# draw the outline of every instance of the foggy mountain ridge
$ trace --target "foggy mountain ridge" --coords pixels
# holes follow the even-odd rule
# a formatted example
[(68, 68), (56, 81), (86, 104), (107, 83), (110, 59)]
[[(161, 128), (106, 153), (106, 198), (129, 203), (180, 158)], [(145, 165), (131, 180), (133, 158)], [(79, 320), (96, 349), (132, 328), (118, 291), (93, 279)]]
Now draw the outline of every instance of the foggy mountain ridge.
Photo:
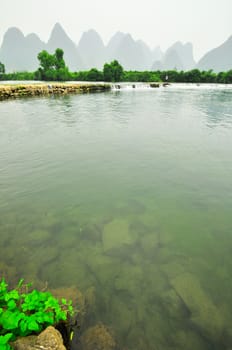
[(168, 70), (175, 69), (180, 71), (183, 70), (185, 71), (193, 69), (196, 65), (196, 63), (193, 57), (193, 47), (191, 43), (182, 44), (179, 40), (178, 42), (174, 43), (166, 52), (161, 59), (157, 60), (152, 66), (152, 70)]
[(164, 54), (158, 46), (152, 50), (143, 40), (134, 40), (132, 36), (128, 33), (117, 32), (112, 36), (107, 45), (104, 45), (102, 38), (95, 30), (91, 29), (83, 33), (78, 44), (72, 41), (60, 24), (56, 23), (53, 28), (47, 43), (43, 42), (36, 34), (32, 33), (25, 36), (19, 28), (12, 27), (7, 30), (4, 36), (2, 44), (0, 48), (0, 62), (4, 63), (7, 72), (20, 71), (34, 71), (38, 68), (39, 64), (37, 57), (38, 53), (43, 50), (53, 53), (57, 47), (64, 49), (64, 58), (67, 65), (71, 71), (87, 70), (91, 68), (96, 68), (102, 70), (104, 63), (117, 59), (121, 63), (125, 70), (136, 70), (140, 71), (149, 70), (166, 70), (170, 69), (185, 70), (190, 70), (196, 67), (200, 69), (208, 70), (212, 69), (216, 71), (228, 70), (232, 68), (232, 35), (227, 41), (217, 48), (212, 50), (205, 54), (197, 64), (193, 57), (193, 47), (191, 43), (184, 44), (179, 41), (175, 42)]
[(200, 60), (197, 65), (197, 68), (201, 70), (211, 69), (216, 72), (227, 71), (232, 69), (232, 36), (230, 36), (224, 43), (216, 48), (213, 49), (205, 54)]

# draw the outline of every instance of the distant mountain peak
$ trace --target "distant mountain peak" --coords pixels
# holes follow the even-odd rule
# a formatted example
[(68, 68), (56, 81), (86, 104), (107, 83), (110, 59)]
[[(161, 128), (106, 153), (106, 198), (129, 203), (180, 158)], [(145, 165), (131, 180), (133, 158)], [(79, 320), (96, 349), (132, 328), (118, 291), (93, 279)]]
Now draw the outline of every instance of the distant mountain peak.
[(46, 44), (42, 42), (42, 41), (37, 34), (33, 33), (30, 33), (24, 37), (26, 38), (24, 39), (28, 40), (33, 41), (37, 43), (43, 43), (44, 45)]
[(4, 39), (11, 39), (11, 38), (13, 39), (17, 37), (17, 38), (24, 39), (24, 35), (22, 31), (19, 28), (15, 27), (10, 27), (6, 32), (4, 36)]
[(105, 46), (101, 37), (98, 33), (98, 32), (93, 29), (89, 29), (88, 31), (83, 32), (78, 45), (78, 49), (80, 53), (83, 62), (84, 62), (87, 69), (96, 68), (101, 69), (106, 60), (105, 53)]
[(83, 35), (95, 35), (99, 37), (100, 37), (100, 36), (97, 31), (91, 28), (90, 29), (84, 32), (83, 31)]
[(119, 31), (117, 31), (110, 39), (107, 45), (109, 49), (110, 48), (113, 47), (115, 48), (120, 42), (125, 35), (123, 32)]
[(207, 70), (212, 69), (216, 72), (225, 71), (232, 69), (232, 36), (230, 36), (226, 41), (219, 46), (207, 52), (200, 60), (197, 65), (197, 68), (201, 70)]
[(130, 33), (126, 33), (124, 37), (124, 39), (129, 40), (134, 42), (134, 40), (131, 34)]
[(229, 43), (232, 42), (232, 35), (230, 36), (229, 37), (229, 38), (225, 41)]
[(59, 22), (56, 22), (53, 28), (55, 30), (64, 30), (62, 26)]
[(86, 44), (95, 45), (104, 46), (103, 40), (102, 39), (98, 32), (93, 29), (89, 29), (88, 31), (83, 32), (82, 36), (81, 37), (78, 45), (79, 47), (84, 46), (88, 45)]
[(76, 45), (67, 34), (63, 28), (60, 23), (57, 22), (54, 26), (51, 32), (49, 39), (47, 43), (49, 50), (54, 50), (59, 47), (63, 49), (64, 50), (69, 51), (70, 49), (75, 51), (76, 49)]
[(65, 31), (61, 24), (57, 22), (52, 29), (51, 33), (51, 37), (53, 35), (65, 35), (63, 34), (67, 35), (65, 32)]
[(191, 47), (192, 49), (193, 45), (191, 42), (186, 42), (184, 45), (184, 46)]

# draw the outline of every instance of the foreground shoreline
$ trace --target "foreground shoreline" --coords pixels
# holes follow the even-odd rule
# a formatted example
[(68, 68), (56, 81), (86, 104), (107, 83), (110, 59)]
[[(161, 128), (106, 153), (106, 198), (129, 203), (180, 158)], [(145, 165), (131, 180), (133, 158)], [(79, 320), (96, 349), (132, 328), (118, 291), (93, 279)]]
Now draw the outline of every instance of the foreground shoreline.
[(0, 100), (11, 98), (25, 97), (30, 96), (44, 96), (53, 94), (60, 95), (80, 93), (100, 92), (110, 90), (111, 88), (111, 84), (99, 83), (80, 83), (76, 84), (64, 83), (39, 83), (37, 84), (20, 84), (16, 85), (12, 84), (0, 84)]

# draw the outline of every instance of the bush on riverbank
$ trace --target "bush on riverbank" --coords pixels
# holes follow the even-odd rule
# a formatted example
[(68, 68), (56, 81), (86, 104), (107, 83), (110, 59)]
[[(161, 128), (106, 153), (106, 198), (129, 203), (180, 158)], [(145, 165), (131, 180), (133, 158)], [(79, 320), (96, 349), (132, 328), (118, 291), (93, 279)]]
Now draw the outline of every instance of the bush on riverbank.
[[(174, 83), (213, 83), (232, 84), (232, 70), (225, 72), (221, 72), (217, 74), (211, 71), (200, 71), (195, 69), (193, 70), (184, 72), (172, 70), (168, 71), (146, 71), (142, 72), (138, 71), (124, 71), (122, 76), (120, 80), (122, 82), (154, 82), (165, 81), (168, 75), (168, 81)], [(94, 82), (105, 81), (103, 72), (96, 69), (97, 68), (93, 68), (88, 71), (73, 72), (69, 72), (65, 71), (62, 79), (59, 79), (59, 75), (54, 74), (49, 76), (50, 79), (45, 79), (51, 81), (65, 81), (63, 80), (72, 81), (89, 81)], [(42, 79), (39, 75), (34, 72), (15, 72), (13, 73), (6, 73), (0, 75), (0, 81), (9, 80), (11, 81), (16, 80), (38, 80)], [(112, 78), (107, 80), (112, 83), (115, 80)]]

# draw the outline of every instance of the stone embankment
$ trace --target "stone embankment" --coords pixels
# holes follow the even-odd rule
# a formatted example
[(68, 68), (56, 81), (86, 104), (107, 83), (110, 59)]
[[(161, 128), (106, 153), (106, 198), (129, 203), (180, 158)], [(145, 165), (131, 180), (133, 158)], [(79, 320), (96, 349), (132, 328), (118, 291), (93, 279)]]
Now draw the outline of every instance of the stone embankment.
[(74, 84), (66, 83), (55, 83), (41, 84), (36, 84), (4, 85), (0, 85), (0, 100), (4, 99), (13, 98), (32, 96), (43, 96), (55, 94), (56, 95), (60, 95), (80, 93), (85, 93), (106, 91), (111, 89), (111, 85), (102, 83), (87, 83), (89, 84), (83, 83)]

